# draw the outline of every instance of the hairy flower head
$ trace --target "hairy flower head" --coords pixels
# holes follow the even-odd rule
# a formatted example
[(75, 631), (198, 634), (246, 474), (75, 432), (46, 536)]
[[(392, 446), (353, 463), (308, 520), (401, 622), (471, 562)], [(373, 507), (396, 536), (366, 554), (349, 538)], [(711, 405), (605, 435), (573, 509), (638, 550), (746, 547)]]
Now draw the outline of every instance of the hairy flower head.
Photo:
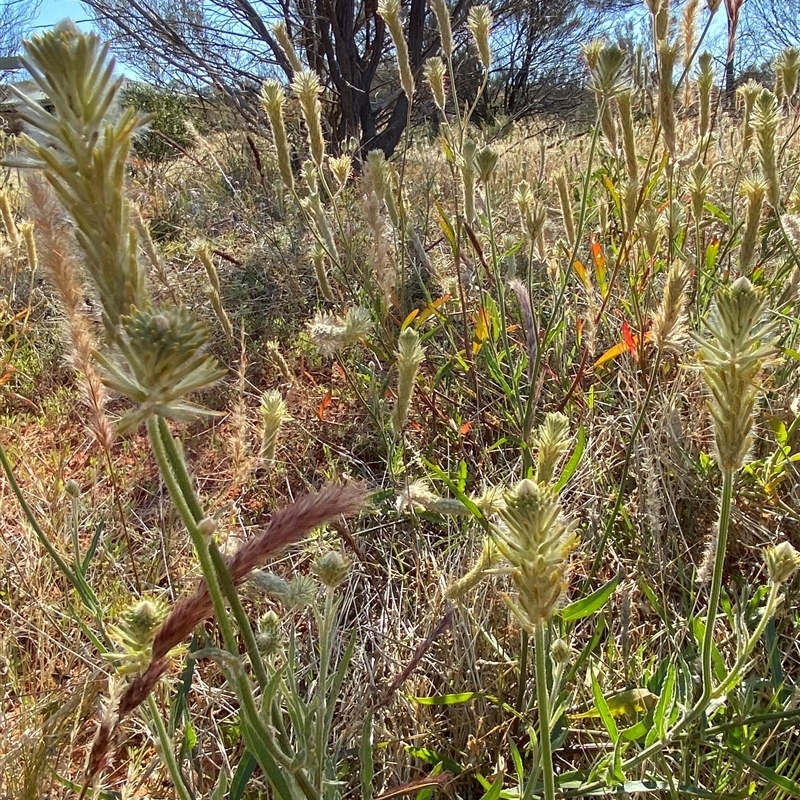
[(710, 392), (709, 407), (714, 423), (717, 458), (722, 471), (735, 472), (743, 466), (752, 442), (753, 415), (759, 388), (757, 378), (765, 359), (773, 353), (771, 325), (760, 322), (766, 307), (766, 298), (763, 291), (754, 287), (747, 278), (742, 277), (733, 283), (720, 288), (713, 306), (705, 322), (708, 338), (696, 337), (700, 347), (698, 354), (704, 379)]
[(524, 479), (505, 494), (506, 505), (497, 512), (502, 521), (493, 526), (493, 537), (500, 552), (510, 565), (510, 573), (518, 592), (517, 600), (507, 599), (509, 607), (528, 631), (546, 621), (554, 614), (567, 587), (566, 574), (568, 553), (578, 543), (574, 523), (566, 517), (555, 492), (536, 481)]

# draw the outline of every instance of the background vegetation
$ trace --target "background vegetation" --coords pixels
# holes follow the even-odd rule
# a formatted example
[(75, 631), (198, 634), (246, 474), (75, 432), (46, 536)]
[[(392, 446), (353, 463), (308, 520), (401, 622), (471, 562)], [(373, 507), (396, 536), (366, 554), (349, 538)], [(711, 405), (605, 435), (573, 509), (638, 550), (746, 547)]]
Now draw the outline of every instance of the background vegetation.
[[(799, 52), (781, 51), (769, 87), (744, 82), (726, 107), (726, 76), (703, 51), (703, 32), (720, 3), (650, 4), (652, 44), (647, 50), (588, 40), (579, 55), (596, 122), (586, 132), (545, 117), (498, 127), (479, 110), (504, 102), (515, 81), (495, 64), (523, 64), (510, 20), (482, 5), (453, 14), (443, 1), (421, 9), (423, 36), (414, 44), (399, 4), (386, 1), (357, 21), (382, 40), (378, 74), (394, 88), (378, 129), (387, 130), (398, 106), (403, 123), (392, 147), (378, 149), (363, 120), (344, 129), (333, 66), (273, 28), (275, 60), (289, 65), (290, 89), (275, 79), (219, 92), (241, 98), (246, 124), (169, 101), (161, 139), (119, 99), (101, 45), (67, 25), (30, 43), (27, 57), (32, 74), (48, 87), (57, 115), (29, 106), (30, 138), (5, 142), (2, 273), (3, 526), (0, 541), (3, 705), (0, 709), (0, 790), (7, 796), (190, 797), (576, 797), (607, 793), (664, 797), (782, 798), (800, 795), (797, 707), (798, 419), (798, 96)], [(129, 88), (138, 109), (159, 113), (158, 91)], [(427, 104), (432, 124), (417, 124), (413, 108)]]

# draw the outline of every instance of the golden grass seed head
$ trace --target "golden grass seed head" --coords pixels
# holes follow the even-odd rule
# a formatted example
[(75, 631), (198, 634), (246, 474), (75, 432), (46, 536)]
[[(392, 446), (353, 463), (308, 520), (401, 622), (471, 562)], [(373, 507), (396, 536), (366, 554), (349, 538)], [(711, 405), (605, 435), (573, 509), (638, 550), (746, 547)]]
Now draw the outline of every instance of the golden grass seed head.
[(570, 195), (571, 191), (569, 184), (569, 180), (566, 172), (562, 170), (556, 174), (556, 184), (558, 191), (562, 216), (568, 243), (571, 248), (575, 246), (576, 234), (572, 207)]
[(690, 273), (687, 265), (682, 261), (676, 260), (669, 269), (661, 302), (653, 317), (651, 330), (653, 345), (661, 351), (680, 352), (688, 334), (686, 324), (685, 306), (686, 302), (686, 289)]
[(762, 89), (755, 101), (752, 113), (752, 125), (756, 138), (759, 160), (768, 185), (767, 199), (777, 213), (780, 207), (781, 190), (776, 143), (777, 130), (781, 119), (780, 108), (776, 96), (767, 89)]
[(749, 271), (754, 257), (767, 185), (763, 180), (755, 179), (745, 179), (742, 184), (742, 192), (746, 199), (746, 219), (739, 254), (739, 272), (743, 275)]
[(420, 343), (419, 332), (408, 326), (400, 335), (398, 339), (397, 361), (398, 379), (396, 404), (392, 413), (392, 427), (395, 435), (399, 435), (407, 422), (411, 399), (417, 374), (425, 354), (425, 350)]
[(283, 86), (277, 80), (269, 79), (262, 85), (262, 104), (266, 112), (273, 135), (273, 140), (276, 148), (279, 171), (284, 185), (291, 192), (294, 188), (294, 177), (291, 165), (291, 159), (283, 112), (286, 97)]
[(490, 41), (491, 28), (493, 21), (492, 13), (488, 5), (476, 5), (470, 9), (467, 20), (467, 26), (471, 33), (477, 49), (480, 62), (487, 74), (491, 66), (492, 60)]
[(135, 309), (127, 316), (122, 318), (122, 331), (119, 346), (127, 362), (125, 367), (100, 354), (98, 359), (106, 371), (104, 382), (111, 388), (125, 395), (138, 404), (138, 408), (124, 415), (118, 426), (121, 432), (136, 427), (154, 414), (185, 421), (193, 419), (199, 414), (212, 413), (187, 401), (189, 394), (209, 388), (224, 374), (213, 357), (207, 353), (208, 332), (206, 326), (183, 308), (168, 308), (159, 310), (148, 308), (143, 310)]
[(355, 307), (350, 309), (344, 317), (338, 317), (327, 312), (317, 313), (308, 326), (310, 338), (323, 356), (331, 357), (338, 351), (367, 337), (372, 332), (372, 324), (368, 310), (360, 307)]
[(19, 243), (19, 233), (14, 214), (12, 210), (10, 201), (7, 190), (0, 191), (0, 213), (2, 216), (6, 234), (11, 245), (15, 248)]
[(276, 24), (272, 27), (273, 34), (278, 42), (280, 48), (294, 72), (298, 72), (302, 70), (303, 66), (296, 52), (292, 41), (289, 35), (285, 22), (281, 21)]
[(701, 137), (708, 134), (710, 126), (711, 96), (714, 81), (713, 58), (709, 52), (704, 52), (699, 55), (698, 62), (699, 65), (697, 77), (697, 84), (700, 102), (699, 115), (699, 132)]
[(620, 119), (620, 125), (623, 136), (623, 147), (629, 180), (635, 183), (638, 179), (638, 161), (633, 116), (633, 94), (631, 89), (625, 89), (617, 94), (617, 103)]
[(745, 154), (748, 152), (752, 143), (753, 135), (752, 116), (755, 103), (764, 88), (757, 82), (751, 79), (737, 88), (736, 92), (737, 100), (743, 107), (742, 122), (742, 136), (743, 150)]
[(30, 272), (35, 273), (38, 268), (38, 253), (35, 240), (34, 231), (34, 223), (27, 221), (20, 224), (20, 231), (24, 244)]
[(620, 188), (623, 199), (624, 222), (627, 229), (633, 230), (635, 225), (639, 207), (639, 198), (640, 188), (637, 180), (634, 179), (622, 182)]
[(170, 610), (167, 604), (157, 599), (142, 599), (132, 604), (122, 612), (117, 623), (108, 625), (107, 630), (109, 637), (119, 645), (120, 651), (107, 653), (107, 658), (114, 663), (119, 673), (125, 675), (141, 674), (150, 664), (152, 646), (155, 636)]
[(399, 0), (379, 0), (377, 8), (378, 14), (384, 19), (395, 47), (397, 55), (401, 85), (409, 101), (414, 97), (414, 82), (409, 60), (409, 54), (401, 19), (401, 5)]
[(661, 236), (662, 236), (664, 227), (664, 220), (662, 215), (656, 205), (649, 199), (646, 199), (640, 212), (637, 217), (637, 229), (645, 243), (649, 256), (654, 257), (657, 253)]
[(353, 157), (346, 153), (337, 157), (330, 157), (328, 160), (328, 165), (337, 187), (339, 191), (344, 188), (352, 174)]
[(321, 104), (319, 99), (322, 89), (318, 74), (312, 70), (303, 69), (295, 73), (292, 83), (292, 89), (298, 99), (303, 117), (305, 121), (310, 150), (313, 161), (318, 168), (322, 167), (325, 151), (325, 146), (321, 122)]
[(452, 600), (459, 599), (476, 586), (487, 576), (488, 572), (500, 558), (500, 553), (492, 538), (487, 536), (483, 540), (479, 557), (476, 562), (467, 573), (447, 587), (444, 593), (446, 598)]
[(800, 565), (800, 554), (787, 540), (774, 546), (767, 547), (764, 552), (764, 556), (770, 581), (775, 584), (780, 584), (788, 581)]
[(449, 8), (446, 0), (431, 0), (431, 6), (435, 15), (440, 35), (440, 40), (443, 54), (448, 61), (452, 58), (453, 50), (453, 39), (450, 14)]
[(658, 8), (654, 14), (653, 23), (655, 38), (659, 45), (665, 43), (668, 37), (670, 24), (670, 4), (669, 0), (661, 0)]
[(698, 161), (689, 173), (689, 177), (687, 183), (687, 188), (691, 196), (693, 213), (696, 224), (700, 224), (702, 220), (704, 209), (704, 204), (710, 190), (709, 170), (702, 161)]
[(63, 25), (26, 41), (24, 63), (35, 82), (46, 92), (57, 113), (52, 115), (30, 98), (24, 99), (26, 118), (37, 137), (23, 137), (23, 145), (43, 167), (56, 194), (75, 222), (75, 235), (84, 254), (86, 267), (97, 289), (109, 338), (116, 341), (120, 319), (132, 309), (145, 307), (149, 303), (143, 271), (138, 263), (136, 230), (129, 222), (129, 204), (124, 195), (125, 164), (133, 137), (146, 121), (130, 108), (119, 115), (112, 112), (123, 79), (113, 77), (114, 64), (107, 45), (101, 45), (98, 35), (81, 33), (75, 26)]
[(347, 311), (344, 321), (345, 332), (350, 341), (354, 343), (368, 337), (371, 333), (373, 329), (373, 323), (368, 309), (360, 306), (354, 306)]
[(475, 164), (479, 178), (484, 185), (488, 185), (491, 181), (498, 162), (498, 155), (497, 151), (487, 145), (478, 151), (475, 156)]
[(264, 463), (271, 464), (274, 460), (278, 437), (284, 422), (291, 419), (285, 402), (280, 392), (276, 390), (267, 390), (262, 395), (259, 411), (261, 416), (261, 449), (260, 456)]
[(537, 450), (536, 469), (536, 481), (541, 484), (549, 484), (554, 480), (556, 468), (563, 455), (570, 449), (569, 420), (564, 414), (557, 412), (549, 412), (546, 416), (544, 421), (539, 427), (536, 433), (534, 444)]
[(385, 155), (382, 150), (372, 150), (367, 155), (364, 165), (364, 174), (361, 187), (362, 193), (369, 194), (374, 190), (381, 202), (384, 202), (390, 187), (389, 171), (389, 167), (386, 161)]
[(310, 256), (321, 293), (328, 302), (334, 302), (335, 298), (329, 282), (327, 269), (328, 259), (325, 249), (316, 242), (311, 251)]
[(674, 102), (674, 84), (673, 73), (677, 51), (677, 46), (664, 40), (659, 45), (658, 106), (658, 117), (662, 132), (662, 137), (665, 145), (670, 154), (674, 154), (676, 145)]
[(567, 556), (577, 542), (574, 523), (566, 517), (555, 493), (536, 481), (524, 479), (505, 494), (506, 506), (498, 512), (502, 522), (493, 526), (493, 535), (498, 549), (511, 566), (511, 575), (518, 592), (518, 600), (509, 602), (509, 606), (526, 629), (530, 630), (548, 620), (556, 611), (566, 588)]
[[(784, 97), (791, 99), (796, 94), (798, 87), (798, 79), (800, 76), (800, 50), (796, 47), (789, 47), (782, 51), (776, 58), (773, 65), (776, 76), (776, 88), (775, 93), (780, 100)], [(778, 83), (780, 83), (781, 91), (778, 91)]]
[(584, 49), (584, 55), (589, 65), (592, 89), (604, 99), (608, 100), (626, 88), (628, 81), (626, 72), (627, 54), (622, 48), (615, 44), (607, 44), (601, 39), (599, 47), (596, 40)]
[(440, 57), (431, 57), (426, 60), (423, 69), (424, 76), (431, 90), (432, 95), (439, 110), (444, 114), (446, 107), (446, 90), (445, 86), (446, 78), (446, 65)]
[[(680, 25), (680, 45), (683, 56), (683, 67), (688, 70), (691, 64), (696, 38), (696, 30), (699, 7), (700, 0), (688, 0), (683, 8)], [(686, 87), (690, 85), (687, 80)]]

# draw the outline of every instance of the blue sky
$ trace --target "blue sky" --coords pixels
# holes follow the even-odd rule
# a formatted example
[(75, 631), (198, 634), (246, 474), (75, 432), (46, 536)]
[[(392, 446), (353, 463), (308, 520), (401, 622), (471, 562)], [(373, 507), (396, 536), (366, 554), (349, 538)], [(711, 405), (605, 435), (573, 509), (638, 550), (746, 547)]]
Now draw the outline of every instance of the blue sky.
[[(78, 23), (88, 19), (90, 15), (86, 11), (79, 0), (42, 0), (38, 16), (34, 23), (37, 26), (48, 27), (53, 25), (67, 17)], [(91, 27), (87, 22), (80, 25), (86, 28)]]

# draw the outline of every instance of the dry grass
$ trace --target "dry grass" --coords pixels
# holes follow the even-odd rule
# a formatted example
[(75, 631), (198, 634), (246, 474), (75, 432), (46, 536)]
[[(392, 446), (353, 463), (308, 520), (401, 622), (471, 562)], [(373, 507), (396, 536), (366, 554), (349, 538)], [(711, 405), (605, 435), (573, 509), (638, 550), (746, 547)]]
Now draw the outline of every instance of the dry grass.
[[(498, 774), (512, 794), (521, 782), (513, 758), (519, 747), (527, 779), (538, 757), (529, 745), (539, 714), (527, 634), (499, 596), (515, 591), (510, 577), (497, 574), (451, 605), (444, 592), (475, 564), (485, 534), (478, 519), (395, 509), (396, 494), (422, 476), (449, 500), (516, 483), (534, 463), (532, 432), (547, 411), (564, 409), (585, 453), (560, 496), (583, 540), (568, 575), (572, 601), (619, 575), (620, 585), (600, 611), (571, 623), (555, 614), (549, 631), (573, 648), (554, 715), (554, 770), (589, 784), (601, 755), (612, 752), (607, 727), (596, 717), (572, 715), (594, 705), (593, 674), (604, 697), (640, 686), (659, 695), (670, 667), (675, 669), (677, 712), (692, 701), (699, 660), (704, 593), (693, 582), (718, 516), (720, 485), (702, 379), (689, 346), (659, 361), (645, 338), (670, 264), (679, 257), (696, 266), (719, 241), (721, 253), (689, 307), (689, 327), (698, 330), (719, 285), (736, 274), (742, 203), (736, 188), (758, 163), (743, 157), (738, 118), (720, 115), (708, 149), (697, 150), (697, 121), (689, 115), (677, 123), (675, 158), (656, 170), (663, 148), (650, 125), (636, 128), (641, 170), (649, 162), (653, 201), (663, 226), (672, 200), (687, 214), (676, 231), (661, 230), (654, 254), (620, 211), (626, 169), (599, 134), (533, 136), (523, 127), (490, 144), (500, 155), (489, 196), (479, 187), (475, 230), (461, 233), (455, 253), (447, 231), (462, 201), (461, 175), (437, 141), (415, 143), (403, 158), (403, 192), (408, 225), (419, 236), (427, 264), (406, 233), (393, 225), (392, 259), (400, 267), (391, 304), (368, 268), (371, 242), (356, 178), (327, 207), (340, 256), (330, 275), (340, 309), (320, 299), (308, 253), (316, 227), (283, 190), (268, 140), (257, 139), (261, 171), (238, 136), (210, 137), (191, 155), (165, 165), (133, 164), (130, 190), (163, 254), (165, 270), (148, 276), (155, 298), (191, 306), (213, 329), (211, 348), (230, 372), (201, 399), (224, 416), (176, 426), (203, 506), (216, 515), (220, 551), (239, 553), (278, 508), (345, 473), (375, 491), (370, 514), (326, 527), (268, 567), (284, 577), (308, 574), (312, 560), (333, 546), (354, 561), (347, 581), (339, 590), (338, 657), (352, 633), (356, 647), (339, 697), (329, 747), (348, 797), (361, 792), (359, 743), (367, 711), (371, 714), (375, 796), (443, 771), (450, 773), (446, 797), (481, 797)], [(47, 284), (21, 294), (27, 260), (7, 242), (3, 254), (5, 362), (27, 380), (0, 388), (5, 415), (0, 434), (32, 512), (61, 556), (70, 563), (73, 523), (83, 554), (98, 535), (87, 576), (109, 622), (141, 594), (175, 603), (201, 577), (185, 529), (164, 487), (142, 428), (117, 438), (109, 464), (85, 428), (87, 414), (77, 383), (56, 365), (61, 351), (51, 318), (58, 303)], [(0, 683), (0, 797), (74, 797), (115, 672), (86, 635), (98, 628), (21, 516), (6, 481), (0, 496)], [(769, 291), (783, 350), (765, 379), (751, 464), (739, 475), (716, 639), (726, 664), (737, 659), (737, 624), (753, 629), (766, 597), (762, 549), (783, 538), (800, 547), (800, 488), (794, 461), (783, 463), (773, 431), (791, 431), (783, 446), (797, 451), (797, 305), (780, 301), (795, 259), (771, 210), (765, 209), (752, 279)], [(798, 648), (795, 579), (754, 658), (753, 669), (702, 729), (680, 738), (627, 779), (673, 775), (676, 783), (657, 796), (684, 797), (677, 781), (729, 798), (753, 785), (760, 798), (788, 797), (800, 772), (800, 753), (793, 745)], [(213, 660), (173, 659), (154, 697), (173, 725), (187, 786), (198, 796), (210, 796), (219, 774), (234, 771), (244, 753), (234, 681)], [(96, 797), (173, 797), (170, 780), (146, 715), (124, 718)], [(319, 618), (247, 588), (244, 603), (250, 620), (278, 608), (285, 631), (297, 636), (296, 685), (311, 697), (319, 658)], [(403, 437), (392, 438), (388, 420), (395, 401), (394, 351), (400, 326), (414, 312), (427, 349)], [(367, 344), (321, 359), (304, 330), (317, 307), (337, 312), (360, 303), (370, 309), (375, 326)], [(290, 411), (272, 468), (258, 463), (258, 402), (266, 389), (280, 389)], [(512, 195), (524, 178), (547, 208), (542, 261), (524, 238)], [(796, 114), (789, 110), (779, 130), (785, 214), (798, 215)], [(223, 302), (237, 335), (229, 342), (205, 294), (206, 273), (190, 252), (199, 236), (214, 250)], [(524, 317), (503, 281), (511, 263), (533, 299), (541, 361), (529, 366)], [(568, 251), (555, 175), (564, 168), (575, 224), (583, 218), (576, 261)], [(688, 176), (699, 157), (713, 175), (700, 224), (693, 224)], [(217, 627), (207, 618), (193, 638), (192, 649), (222, 645)], [(633, 728), (647, 716), (634, 714), (616, 718), (632, 734), (628, 754), (644, 744)], [(277, 339), (292, 379), (281, 376), (266, 342)], [(257, 769), (245, 797), (266, 796), (268, 781)], [(521, 395), (537, 397), (528, 419), (518, 408)], [(66, 481), (80, 486), (74, 516)], [(607, 267), (592, 251), (590, 236), (601, 244)], [(115, 397), (108, 410), (118, 416), (128, 405)], [(189, 674), (191, 691), (177, 689)]]

